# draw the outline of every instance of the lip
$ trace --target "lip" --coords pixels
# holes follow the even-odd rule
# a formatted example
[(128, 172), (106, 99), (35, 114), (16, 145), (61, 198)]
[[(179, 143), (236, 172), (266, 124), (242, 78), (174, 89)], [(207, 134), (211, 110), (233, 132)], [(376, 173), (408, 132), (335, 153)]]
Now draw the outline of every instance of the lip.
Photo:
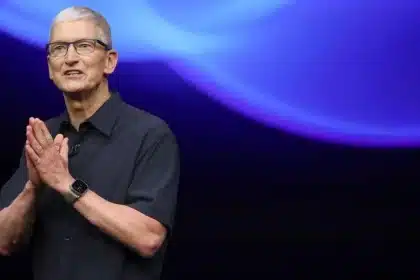
[(83, 71), (82, 71), (78, 69), (70, 69), (63, 72), (64, 77), (65, 76), (78, 76), (84, 74)]

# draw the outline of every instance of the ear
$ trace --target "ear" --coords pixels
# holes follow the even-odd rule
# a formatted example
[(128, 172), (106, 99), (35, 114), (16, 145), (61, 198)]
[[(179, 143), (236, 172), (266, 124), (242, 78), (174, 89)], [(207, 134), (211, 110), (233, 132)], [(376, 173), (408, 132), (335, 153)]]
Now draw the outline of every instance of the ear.
[(115, 71), (118, 61), (118, 52), (113, 49), (108, 51), (107, 56), (105, 63), (105, 67), (104, 72), (105, 75), (109, 75), (111, 74)]
[(50, 79), (53, 80), (52, 70), (50, 64), (50, 58), (51, 57), (47, 56), (47, 61), (49, 76)]

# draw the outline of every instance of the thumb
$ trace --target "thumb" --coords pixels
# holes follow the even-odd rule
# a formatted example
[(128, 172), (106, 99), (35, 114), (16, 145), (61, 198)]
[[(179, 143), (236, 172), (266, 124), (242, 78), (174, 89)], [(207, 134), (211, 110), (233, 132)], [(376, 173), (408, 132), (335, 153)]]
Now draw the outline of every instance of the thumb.
[(69, 147), (68, 146), (68, 138), (64, 138), (61, 143), (60, 149), (59, 154), (60, 152), (61, 157), (67, 160), (68, 158)]
[(56, 146), (57, 150), (60, 150), (60, 147), (63, 141), (63, 137), (64, 138), (62, 134), (57, 134), (55, 138), (54, 139), (54, 145)]

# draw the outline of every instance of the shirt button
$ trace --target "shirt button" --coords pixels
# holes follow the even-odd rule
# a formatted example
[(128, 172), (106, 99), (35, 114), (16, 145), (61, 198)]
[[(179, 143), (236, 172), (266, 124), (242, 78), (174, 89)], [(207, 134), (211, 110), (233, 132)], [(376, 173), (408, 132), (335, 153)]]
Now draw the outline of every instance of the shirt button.
[(71, 237), (69, 236), (67, 236), (63, 239), (66, 241), (70, 241), (71, 239)]

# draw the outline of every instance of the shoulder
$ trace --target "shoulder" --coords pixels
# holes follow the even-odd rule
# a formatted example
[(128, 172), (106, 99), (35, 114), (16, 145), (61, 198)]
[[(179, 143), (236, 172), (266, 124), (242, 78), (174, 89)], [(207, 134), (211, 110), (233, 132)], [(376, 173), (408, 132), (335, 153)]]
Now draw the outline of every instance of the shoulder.
[(150, 153), (158, 157), (157, 151), (167, 159), (171, 157), (171, 155), (177, 157), (179, 150), (178, 142), (168, 123), (161, 118), (151, 113), (127, 104), (125, 104), (119, 119), (116, 133), (126, 135), (122, 138), (131, 139), (125, 143), (132, 143), (135, 147), (136, 152), (135, 153), (137, 159), (141, 159), (145, 154)]
[(119, 121), (119, 125), (121, 129), (129, 130), (127, 131), (136, 138), (141, 138), (144, 140), (158, 141), (160, 138), (169, 137), (175, 139), (175, 135), (167, 122), (161, 118), (151, 113), (128, 104), (124, 102), (124, 108), (121, 113)]

